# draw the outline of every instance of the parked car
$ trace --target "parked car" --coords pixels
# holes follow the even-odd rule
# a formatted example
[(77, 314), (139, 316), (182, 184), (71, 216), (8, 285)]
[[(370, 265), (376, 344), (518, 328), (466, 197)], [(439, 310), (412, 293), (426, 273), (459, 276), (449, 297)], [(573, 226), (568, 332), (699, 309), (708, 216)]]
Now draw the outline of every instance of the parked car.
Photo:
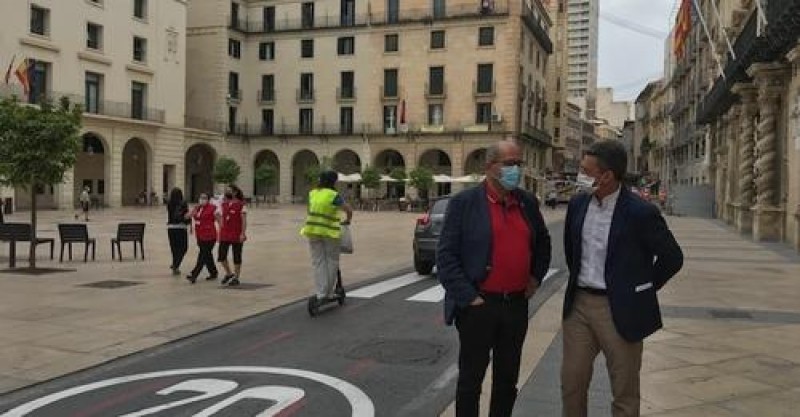
[(436, 261), (436, 249), (438, 241), (444, 222), (447, 206), (450, 200), (450, 196), (446, 196), (433, 201), (426, 213), (416, 221), (416, 225), (414, 233), (413, 246), (414, 265), (416, 272), (422, 275), (427, 275), (431, 274)]

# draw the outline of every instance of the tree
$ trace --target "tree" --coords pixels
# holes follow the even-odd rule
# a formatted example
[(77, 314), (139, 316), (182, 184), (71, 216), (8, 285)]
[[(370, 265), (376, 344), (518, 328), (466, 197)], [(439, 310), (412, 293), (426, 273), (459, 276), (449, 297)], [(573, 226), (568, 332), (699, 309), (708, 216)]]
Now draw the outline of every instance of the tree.
[[(0, 100), (0, 184), (25, 189), (31, 193), (31, 219), (32, 241), (36, 240), (37, 218), (37, 191), (43, 187), (61, 184), (64, 179), (64, 173), (74, 166), (80, 147), (81, 109), (66, 98), (62, 98), (57, 106), (48, 101), (43, 101), (39, 107), (20, 104), (17, 98)], [(36, 269), (35, 244), (30, 244), (29, 268)]]
[(405, 194), (404, 189), (405, 181), (407, 177), (405, 170), (401, 167), (397, 167), (390, 170), (389, 177), (397, 181), (393, 183), (389, 186), (390, 190), (391, 190), (390, 197), (402, 197), (401, 194)]
[(241, 169), (237, 162), (231, 158), (223, 156), (219, 158), (216, 162), (213, 175), (215, 180), (213, 181), (224, 184), (232, 184), (236, 183), (241, 173)]
[(277, 178), (277, 169), (273, 165), (266, 162), (264, 162), (255, 169), (254, 176), (257, 184), (261, 185), (265, 190), (272, 186), (275, 182)]
[(433, 173), (430, 169), (423, 167), (417, 167), (409, 173), (409, 186), (416, 188), (419, 192), (421, 200), (428, 200), (428, 191), (433, 187), (434, 183)]
[(332, 169), (332, 159), (327, 156), (323, 156), (321, 164), (316, 164), (307, 166), (305, 173), (306, 180), (308, 184), (314, 187), (318, 184), (319, 176), (322, 171)]
[(361, 172), (362, 186), (370, 190), (375, 190), (380, 187), (380, 175), (378, 171), (374, 168), (367, 165), (363, 171)]

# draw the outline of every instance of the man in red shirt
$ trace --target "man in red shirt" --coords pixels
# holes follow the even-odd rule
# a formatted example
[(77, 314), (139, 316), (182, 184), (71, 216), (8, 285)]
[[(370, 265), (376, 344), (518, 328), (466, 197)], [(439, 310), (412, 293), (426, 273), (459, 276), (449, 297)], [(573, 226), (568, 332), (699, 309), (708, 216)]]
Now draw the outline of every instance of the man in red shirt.
[(491, 357), (493, 364), (493, 374), (490, 417), (510, 417), (516, 398), (522, 345), (527, 332), (528, 320), (528, 299), (534, 294), (549, 268), (551, 253), (549, 233), (541, 215), (538, 202), (534, 196), (518, 188), (521, 179), (522, 151), (516, 143), (504, 140), (487, 149), (486, 181), (479, 186), (460, 193), (451, 199), (437, 249), (437, 275), (445, 290), (445, 320), (448, 325), (454, 322), (459, 333), (460, 348), (456, 406), (456, 417), (478, 417), (482, 382)]

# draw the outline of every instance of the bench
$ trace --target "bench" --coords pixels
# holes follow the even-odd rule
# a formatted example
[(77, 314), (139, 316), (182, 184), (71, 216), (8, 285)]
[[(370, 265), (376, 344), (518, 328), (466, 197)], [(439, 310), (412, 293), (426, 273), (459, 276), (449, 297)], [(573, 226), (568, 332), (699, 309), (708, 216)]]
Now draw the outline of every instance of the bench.
[(43, 238), (37, 237), (35, 241), (31, 241), (32, 231), (31, 225), (26, 223), (2, 223), (0, 226), (0, 241), (9, 242), (9, 268), (16, 268), (16, 242), (28, 242), (35, 246), (50, 243), (50, 259), (54, 259), (54, 244), (55, 240), (52, 238)]
[(145, 259), (144, 253), (143, 238), (145, 226), (145, 223), (121, 223), (118, 225), (117, 236), (111, 239), (112, 259), (115, 259), (115, 249), (120, 261), (122, 261), (121, 250), (121, 242), (133, 242), (134, 254), (134, 260), (138, 255), (137, 250), (137, 243), (139, 244), (138, 248), (141, 248), (141, 259)]
[(64, 252), (65, 246), (68, 246), (68, 253), (70, 262), (73, 258), (72, 253), (72, 243), (83, 243), (85, 247), (84, 262), (88, 262), (88, 252), (90, 245), (92, 249), (92, 259), (95, 260), (96, 244), (96, 240), (93, 238), (89, 238), (87, 224), (74, 223), (70, 224), (58, 224), (60, 242), (61, 240), (60, 257), (60, 262), (63, 262)]

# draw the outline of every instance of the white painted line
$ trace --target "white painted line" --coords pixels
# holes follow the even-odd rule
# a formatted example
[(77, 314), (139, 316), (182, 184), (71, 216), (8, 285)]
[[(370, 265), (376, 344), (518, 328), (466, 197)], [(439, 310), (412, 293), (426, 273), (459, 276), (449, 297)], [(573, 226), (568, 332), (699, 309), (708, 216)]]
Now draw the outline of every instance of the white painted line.
[(412, 296), (406, 299), (408, 301), (427, 302), (431, 302), (435, 303), (443, 300), (445, 295), (445, 291), (443, 287), (439, 284)]
[(401, 276), (376, 283), (347, 293), (347, 297), (360, 298), (372, 298), (414, 283), (431, 278), (414, 273), (410, 273)]

